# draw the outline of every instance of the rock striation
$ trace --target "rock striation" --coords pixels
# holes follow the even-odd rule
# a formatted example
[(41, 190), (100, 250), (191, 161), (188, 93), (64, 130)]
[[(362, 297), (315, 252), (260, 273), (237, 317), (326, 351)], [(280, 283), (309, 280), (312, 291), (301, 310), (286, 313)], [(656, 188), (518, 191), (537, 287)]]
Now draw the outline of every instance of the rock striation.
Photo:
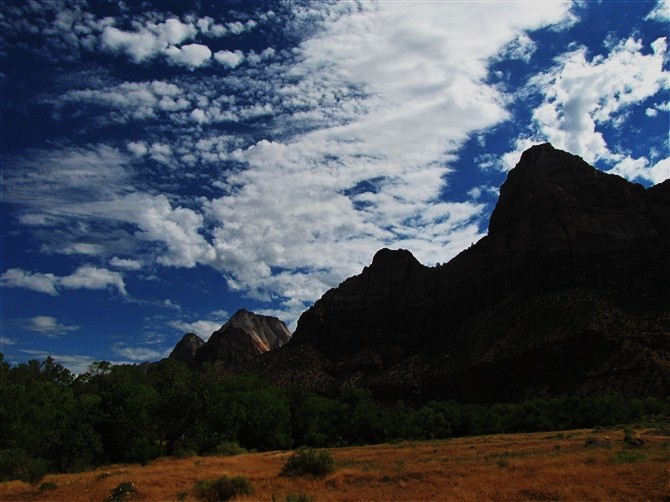
[(328, 292), (300, 317), (292, 342), (285, 347), (262, 358), (254, 368), (286, 382), (329, 393), (350, 385), (368, 386), (379, 396), (425, 399), (446, 398), (479, 401), (495, 401), (545, 395), (615, 391), (630, 395), (670, 395), (670, 180), (648, 189), (591, 167), (580, 158), (543, 143), (527, 150), (501, 187), (499, 200), (491, 216), (488, 235), (446, 264), (431, 268), (421, 265), (408, 251), (383, 249), (376, 254), (371, 265)]
[(219, 361), (231, 368), (252, 360), (269, 351), (280, 347), (288, 342), (291, 338), (291, 334), (284, 322), (275, 317), (259, 315), (242, 309), (237, 312), (218, 330), (213, 333), (206, 342), (191, 333), (185, 335), (170, 354), (169, 358), (181, 360), (191, 366), (200, 366), (204, 363)]

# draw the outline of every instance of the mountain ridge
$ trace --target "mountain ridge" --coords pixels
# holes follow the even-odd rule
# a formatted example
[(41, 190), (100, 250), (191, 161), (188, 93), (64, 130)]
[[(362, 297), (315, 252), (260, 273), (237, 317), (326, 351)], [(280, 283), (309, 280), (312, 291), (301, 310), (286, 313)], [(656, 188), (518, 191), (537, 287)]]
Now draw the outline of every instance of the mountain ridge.
[(250, 363), (248, 368), (279, 381), (327, 393), (358, 385), (371, 388), (377, 395), (390, 397), (451, 398), (479, 401), (571, 393), (595, 393), (610, 390), (632, 395), (640, 393), (670, 395), (670, 290), (670, 240), (670, 181), (649, 189), (599, 171), (578, 157), (544, 144), (527, 149), (500, 189), (500, 198), (492, 214), (488, 235), (441, 267), (430, 268), (420, 264), (409, 251), (384, 249), (377, 252), (370, 266), (329, 291), (301, 316), (291, 343)]
[(275, 317), (259, 315), (241, 308), (224, 324), (205, 341), (193, 333), (185, 334), (167, 358), (183, 361), (190, 366), (200, 367), (205, 363), (220, 362), (229, 367), (235, 367), (264, 353), (282, 346), (291, 339), (291, 334), (284, 322)]

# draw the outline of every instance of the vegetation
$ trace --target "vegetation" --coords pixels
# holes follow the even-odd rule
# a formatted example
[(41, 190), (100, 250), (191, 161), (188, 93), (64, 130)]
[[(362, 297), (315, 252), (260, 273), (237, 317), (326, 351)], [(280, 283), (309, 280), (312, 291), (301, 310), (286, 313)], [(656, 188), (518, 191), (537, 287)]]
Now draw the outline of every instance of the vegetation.
[(281, 476), (303, 476), (324, 477), (334, 471), (334, 462), (332, 456), (327, 450), (317, 451), (310, 448), (302, 448), (294, 453), (283, 466), (280, 472)]
[(212, 481), (202, 480), (197, 483), (194, 490), (197, 498), (206, 502), (214, 502), (231, 500), (239, 496), (253, 494), (254, 490), (251, 482), (248, 478), (241, 476), (233, 477), (224, 476)]
[[(278, 476), (279, 471), (293, 453), (272, 451), (232, 456), (184, 457), (163, 457), (143, 466), (136, 464), (106, 466), (96, 471), (49, 475), (46, 480), (57, 484), (56, 490), (39, 494), (35, 486), (19, 481), (9, 481), (0, 484), (3, 500), (65, 500), (69, 502), (103, 501), (121, 481), (132, 480), (138, 489), (132, 500), (160, 501), (181, 500), (196, 501), (195, 484), (198, 479), (214, 480), (225, 474), (231, 477), (243, 476), (253, 481), (254, 495), (239, 496), (239, 500), (260, 500), (276, 502), (426, 500), (661, 500), (667, 499), (670, 432), (666, 425), (645, 426), (635, 425), (636, 435), (645, 441), (644, 447), (631, 448), (624, 442), (622, 428), (588, 429), (565, 431), (482, 436), (423, 441), (403, 441), (366, 446), (353, 446), (328, 449), (338, 469), (324, 478)], [(585, 447), (585, 439), (590, 436), (599, 442), (610, 441), (612, 448)]]
[(137, 489), (134, 483), (130, 482), (122, 482), (111, 491), (110, 496), (106, 500), (106, 502), (123, 502), (128, 500), (134, 496), (137, 492)]
[[(106, 362), (95, 363), (85, 374), (75, 375), (50, 359), (11, 366), (0, 356), (0, 481), (18, 479), (37, 485), (47, 473), (74, 472), (112, 463), (144, 463), (161, 456), (187, 457), (193, 455), (233, 455), (253, 450), (262, 451), (307, 447), (315, 448), (382, 443), (403, 440), (438, 439), (496, 433), (530, 432), (628, 424), (648, 417), (670, 415), (670, 401), (650, 397), (634, 399), (611, 395), (590, 398), (564, 397), (487, 406), (449, 401), (412, 405), (401, 402), (392, 403), (375, 401), (368, 390), (349, 389), (336, 398), (328, 398), (297, 389), (279, 389), (252, 375), (233, 375), (220, 365), (211, 365), (194, 372), (178, 361), (166, 360), (150, 365), (112, 365)], [(624, 435), (628, 443), (638, 442), (631, 430)]]

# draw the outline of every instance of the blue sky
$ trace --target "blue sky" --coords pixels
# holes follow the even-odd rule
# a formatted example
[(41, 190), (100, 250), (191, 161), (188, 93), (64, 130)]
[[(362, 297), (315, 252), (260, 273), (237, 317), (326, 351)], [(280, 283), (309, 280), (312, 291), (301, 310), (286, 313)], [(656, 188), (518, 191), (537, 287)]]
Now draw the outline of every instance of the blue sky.
[(380, 247), (407, 248), (426, 265), (445, 262), (484, 235), (500, 184), (526, 147), (547, 140), (601, 168), (648, 186), (670, 177), (668, 2), (401, 2), (6, 2), (1, 3), (2, 161), (2, 264), (1, 269), (2, 351), (12, 363), (50, 356), (78, 372), (94, 361), (135, 362), (163, 358), (186, 331), (206, 338), (240, 307), (281, 318), (290, 325), (327, 290), (362, 269)]

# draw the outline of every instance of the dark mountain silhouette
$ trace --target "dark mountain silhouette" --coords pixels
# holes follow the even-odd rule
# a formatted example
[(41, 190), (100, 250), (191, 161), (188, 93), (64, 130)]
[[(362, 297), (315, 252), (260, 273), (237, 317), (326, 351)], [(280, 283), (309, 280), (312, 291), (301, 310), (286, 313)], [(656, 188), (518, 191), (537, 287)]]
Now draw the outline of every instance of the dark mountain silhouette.
[(178, 343), (170, 354), (168, 358), (180, 360), (191, 366), (199, 366), (206, 362), (220, 361), (228, 366), (233, 367), (255, 358), (264, 353), (282, 346), (290, 340), (291, 335), (285, 323), (275, 317), (263, 316), (242, 309), (237, 312), (218, 330), (214, 332), (206, 342), (193, 333), (186, 334)]
[(527, 149), (500, 189), (500, 198), (490, 220), (488, 235), (446, 264), (432, 268), (421, 265), (409, 251), (383, 249), (376, 254), (371, 265), (328, 292), (301, 316), (290, 344), (249, 362), (247, 368), (267, 375), (274, 381), (328, 393), (353, 385), (369, 386), (377, 396), (396, 398), (449, 398), (478, 401), (499, 401), (569, 393), (588, 394), (615, 392), (631, 395), (670, 396), (670, 180), (648, 189), (591, 167), (580, 158), (545, 144)]

